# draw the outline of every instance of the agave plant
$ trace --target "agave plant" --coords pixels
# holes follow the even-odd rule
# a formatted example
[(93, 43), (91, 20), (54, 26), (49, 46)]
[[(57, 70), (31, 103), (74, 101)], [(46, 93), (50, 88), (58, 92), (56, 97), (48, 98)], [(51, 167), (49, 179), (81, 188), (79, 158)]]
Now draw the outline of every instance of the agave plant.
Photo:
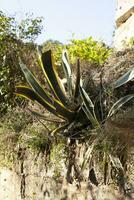
[[(24, 74), (27, 81), (30, 87), (24, 86), (17, 86), (16, 94), (24, 97), (36, 102), (42, 106), (51, 113), (66, 123), (61, 127), (55, 130), (57, 131), (62, 128), (69, 127), (70, 124), (75, 124), (80, 123), (82, 127), (82, 125), (90, 125), (90, 128), (96, 129), (96, 128), (100, 130), (101, 124), (98, 120), (95, 113), (94, 109), (94, 105), (87, 93), (82, 85), (82, 81), (80, 77), (80, 64), (78, 59), (77, 66), (76, 80), (74, 81), (71, 68), (69, 62), (68, 56), (66, 50), (63, 51), (62, 55), (63, 67), (67, 82), (67, 88), (63, 84), (57, 73), (55, 63), (53, 59), (51, 51), (50, 50), (42, 54), (39, 54), (39, 62), (41, 67), (50, 89), (50, 92), (43, 88), (43, 87), (36, 78), (33, 73), (29, 70), (25, 64), (20, 61), (20, 65), (21, 69)], [(108, 117), (110, 117), (125, 103), (134, 97), (134, 94), (123, 97), (114, 104), (108, 113)], [(122, 77), (118, 80), (117, 80), (115, 84), (115, 88), (119, 87), (134, 78), (134, 69), (132, 69)], [(30, 111), (34, 114), (47, 120), (46, 117), (34, 111)]]
[[(16, 94), (24, 97), (36, 102), (42, 106), (51, 113), (61, 119), (65, 122), (65, 126), (76, 122), (91, 124), (95, 129), (99, 124), (94, 111), (94, 106), (91, 100), (82, 86), (82, 82), (80, 76), (80, 64), (78, 60), (77, 67), (76, 80), (74, 81), (71, 68), (68, 59), (67, 51), (65, 49), (62, 54), (63, 67), (67, 82), (67, 87), (64, 86), (56, 71), (56, 67), (52, 55), (51, 51), (48, 51), (40, 55), (39, 56), (39, 62), (50, 89), (51, 93), (44, 89), (31, 71), (27, 67), (25, 64), (20, 61), (20, 66), (30, 87), (24, 86), (17, 86)], [(46, 119), (46, 117), (32, 110), (32, 113)]]

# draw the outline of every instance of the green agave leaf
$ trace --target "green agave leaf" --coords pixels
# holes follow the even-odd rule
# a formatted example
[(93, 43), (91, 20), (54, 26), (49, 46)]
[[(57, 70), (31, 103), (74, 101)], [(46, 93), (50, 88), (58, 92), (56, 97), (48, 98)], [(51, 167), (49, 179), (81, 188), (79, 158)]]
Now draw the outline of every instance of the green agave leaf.
[(57, 116), (58, 116), (58, 112), (57, 114), (55, 107), (53, 106), (43, 99), (34, 91), (30, 88), (25, 86), (20, 86), (16, 87), (17, 91), (16, 92), (17, 95), (22, 96), (33, 101), (36, 101), (37, 102), (50, 112)]
[(77, 62), (77, 67), (76, 80), (75, 88), (74, 95), (74, 100), (76, 100), (78, 98), (79, 94), (80, 80), (80, 65), (79, 58)]
[(84, 111), (86, 115), (92, 124), (96, 129), (97, 125), (99, 128), (99, 124), (94, 111), (94, 106), (91, 100), (85, 90), (81, 87), (79, 88), (80, 90), (80, 94), (82, 98), (83, 102), (83, 104), (82, 108)]
[(19, 86), (18, 88), (17, 86), (17, 90), (16, 94), (17, 94), (24, 97), (33, 100), (31, 101), (36, 101), (40, 104), (50, 112), (59, 117), (65, 120), (66, 118), (69, 121), (73, 120), (74, 116), (75, 118), (75, 113), (70, 111), (70, 110), (67, 109), (61, 104), (57, 101), (55, 100), (52, 105), (51, 103), (50, 105), (50, 103), (46, 101), (34, 91), (30, 88), (23, 86)]
[(51, 51), (50, 50), (42, 54), (41, 58), (42, 62), (40, 62), (42, 68), (49, 85), (52, 90), (57, 98), (61, 101), (64, 106), (68, 106), (68, 100), (64, 92), (64, 89), (63, 89), (58, 76), (57, 72), (56, 72), (54, 63), (52, 59)]
[(131, 69), (121, 77), (115, 82), (115, 88), (117, 88), (123, 85), (128, 82), (134, 78), (134, 68)]
[(93, 113), (94, 107), (94, 106), (91, 100), (85, 90), (80, 86), (79, 88), (81, 96), (85, 105), (91, 113)]
[(56, 109), (56, 110), (58, 113), (69, 121), (73, 121), (75, 119), (75, 115), (76, 115), (74, 111), (71, 111), (65, 107), (61, 104), (57, 103), (57, 101), (54, 101), (54, 105)]
[(93, 116), (89, 110), (87, 109), (88, 108), (83, 105), (82, 108), (86, 115), (89, 120), (95, 129), (98, 125), (99, 126), (98, 122)]
[(21, 69), (24, 74), (26, 79), (29, 84), (33, 89), (36, 93), (44, 99), (51, 104), (53, 104), (53, 101), (49, 94), (45, 91), (43, 89), (38, 82), (34, 76), (31, 72), (27, 67), (27, 66), (20, 61), (20, 65)]
[(33, 115), (42, 119), (46, 121), (57, 123), (61, 123), (59, 124), (64, 123), (65, 123), (65, 122), (55, 118), (50, 118), (50, 116), (46, 116), (39, 113), (30, 109), (28, 109), (31, 113)]
[(66, 76), (67, 79), (68, 91), (71, 98), (73, 93), (72, 78), (72, 73), (71, 68), (69, 64), (69, 59), (68, 58), (67, 51), (65, 50), (63, 50), (62, 55), (63, 66), (64, 72)]
[(134, 98), (134, 94), (129, 94), (131, 95), (128, 95), (119, 99), (111, 108), (108, 114), (108, 117), (112, 116), (115, 112), (116, 112), (126, 103), (133, 98)]

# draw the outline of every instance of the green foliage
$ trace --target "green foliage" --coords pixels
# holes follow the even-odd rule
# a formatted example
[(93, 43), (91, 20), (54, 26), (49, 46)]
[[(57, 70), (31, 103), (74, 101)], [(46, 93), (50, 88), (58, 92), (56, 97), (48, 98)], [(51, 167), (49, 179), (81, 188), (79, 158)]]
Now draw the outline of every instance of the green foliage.
[(18, 25), (18, 35), (19, 39), (29, 41), (35, 41), (37, 38), (39, 34), (41, 34), (43, 28), (42, 23), (43, 18), (41, 17), (39, 17), (33, 18), (32, 14), (30, 17), (30, 15), (26, 15), (26, 18), (21, 21)]
[[(18, 58), (20, 57), (28, 63), (30, 59), (30, 63), (31, 63), (33, 59), (33, 64), (36, 60), (30, 57), (35, 53), (35, 47), (33, 43), (25, 43), (24, 45), (24, 41), (31, 42), (35, 40), (40, 33), (42, 29), (42, 19), (40, 18), (32, 18), (32, 16), (28, 16), (19, 23), (16, 21), (15, 17), (6, 16), (3, 12), (0, 12), (0, 113), (1, 115), (6, 112), (7, 108), (16, 104), (16, 100), (14, 96), (16, 82), (24, 82), (24, 78), (20, 69), (18, 66), (19, 61)], [(29, 57), (27, 57), (27, 53), (29, 53)]]
[(82, 60), (88, 61), (92, 63), (96, 63), (102, 65), (100, 64), (104, 64), (104, 63), (107, 59), (110, 54), (111, 51), (104, 43), (95, 41), (92, 37), (89, 37), (89, 38), (82, 40), (72, 40), (70, 45), (68, 46), (71, 62), (75, 62), (76, 60), (76, 58), (80, 58)]
[(15, 33), (15, 29), (14, 28), (15, 24), (14, 17), (7, 17), (1, 10), (0, 13), (0, 40), (4, 37), (8, 35), (10, 35), (14, 37)]
[(19, 22), (18, 22), (14, 16), (13, 17), (7, 16), (1, 11), (0, 12), (0, 39), (1, 39), (8, 36), (11, 38), (18, 39), (18, 40), (35, 41), (35, 40), (41, 32), (43, 28), (42, 24), (43, 18), (41, 17), (32, 18), (34, 17), (31, 15), (26, 14), (26, 17)]

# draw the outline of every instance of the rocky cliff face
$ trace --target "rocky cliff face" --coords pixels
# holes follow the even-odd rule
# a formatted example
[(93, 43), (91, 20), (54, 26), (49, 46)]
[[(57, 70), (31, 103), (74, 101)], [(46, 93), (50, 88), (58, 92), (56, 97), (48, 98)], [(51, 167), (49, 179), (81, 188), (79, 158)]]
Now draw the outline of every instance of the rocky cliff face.
[(126, 188), (126, 193), (122, 192), (111, 180), (105, 185), (101, 174), (97, 173), (96, 172), (96, 176), (99, 181), (96, 185), (91, 182), (89, 178), (89, 171), (87, 168), (84, 172), (84, 178), (79, 183), (78, 179), (74, 179), (71, 183), (67, 182), (65, 175), (68, 169), (64, 168), (60, 177), (56, 178), (54, 172), (55, 166), (46, 170), (45, 162), (42, 156), (39, 156), (35, 162), (35, 156), (30, 153), (27, 154), (27, 158), (23, 159), (23, 164), (18, 162), (18, 166), (11, 170), (6, 168), (1, 170), (0, 175), (0, 200), (38, 200), (81, 200), (125, 200), (134, 199), (134, 173), (133, 175), (134, 167), (134, 150), (132, 147), (131, 152), (129, 149), (129, 157), (127, 160), (127, 170), (126, 177), (129, 179), (125, 186)]

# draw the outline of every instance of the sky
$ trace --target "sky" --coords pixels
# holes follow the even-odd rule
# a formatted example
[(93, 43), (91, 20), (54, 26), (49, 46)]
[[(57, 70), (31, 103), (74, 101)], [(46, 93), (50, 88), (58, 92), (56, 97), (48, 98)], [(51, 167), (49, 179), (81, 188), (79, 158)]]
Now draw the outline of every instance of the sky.
[(65, 0), (67, 1), (59, 0), (4, 0), (0, 0), (0, 10), (4, 12), (9, 15), (14, 15), (15, 13), (20, 21), (25, 15), (25, 13), (33, 13), (35, 17), (38, 16), (44, 16), (44, 30), (42, 34), (38, 38), (37, 42), (40, 43), (44, 42), (49, 39), (57, 40), (63, 43), (67, 43), (73, 38), (79, 39), (83, 39), (91, 36), (97, 40), (102, 40), (106, 43), (110, 45), (112, 44), (112, 38), (115, 27), (115, 10), (116, 0)]

